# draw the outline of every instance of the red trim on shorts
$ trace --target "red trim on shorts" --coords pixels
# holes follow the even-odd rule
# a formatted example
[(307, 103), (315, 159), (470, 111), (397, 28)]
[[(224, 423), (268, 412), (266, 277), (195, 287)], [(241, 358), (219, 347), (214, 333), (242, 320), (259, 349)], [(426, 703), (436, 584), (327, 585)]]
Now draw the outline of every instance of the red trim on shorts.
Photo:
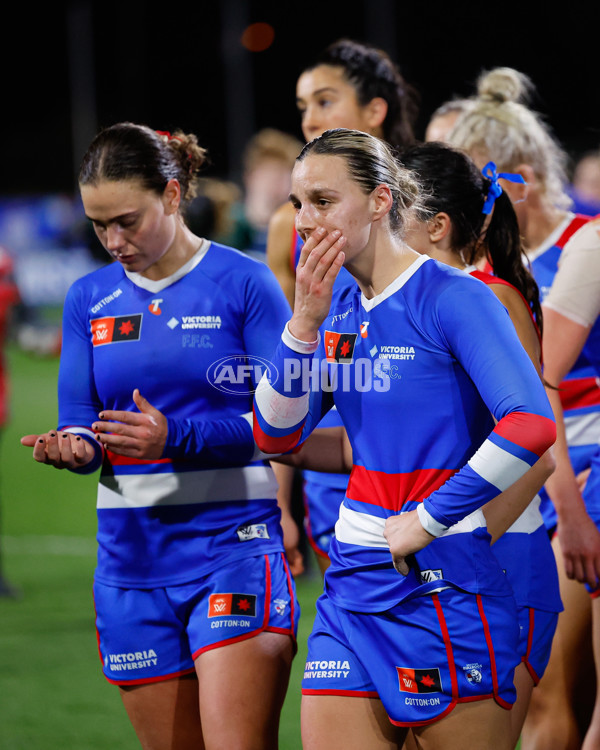
[(309, 527), (305, 527), (307, 537), (307, 541), (308, 541), (311, 548), (317, 556), (321, 557), (326, 560), (330, 560), (329, 555), (319, 548), (311, 534)]
[(448, 665), (451, 677), (451, 701), (443, 712), (428, 720), (416, 722), (402, 722), (394, 720), (390, 717), (390, 722), (396, 726), (405, 727), (411, 727), (426, 726), (437, 722), (449, 714), (456, 706), (459, 701), (458, 696), (458, 684), (454, 662), (451, 640), (443, 612), (442, 606), (438, 594), (432, 594), (431, 598), (435, 607), (446, 651)]
[(282, 628), (281, 629), (273, 627), (261, 627), (250, 632), (203, 647), (192, 654), (192, 659), (195, 661), (198, 656), (205, 652), (230, 645), (234, 643), (241, 642), (257, 636), (266, 632), (272, 632), (277, 634), (288, 635), (292, 640), (296, 649), (297, 649), (297, 645), (293, 631)]
[(491, 635), (487, 619), (483, 607), (482, 599), (480, 594), (476, 594), (477, 604), (484, 630), (485, 637), (488, 647), (488, 651), (490, 658), (490, 663), (492, 672), (493, 692), (493, 697), (500, 706), (508, 710), (512, 709), (513, 704), (509, 703), (500, 697), (498, 693), (498, 681), (495, 656)]
[[(496, 697), (493, 693), (491, 694), (480, 695), (474, 696), (468, 696), (457, 699), (457, 703), (467, 703), (476, 702), (484, 700), (496, 699)], [(509, 708), (513, 707), (510, 704), (508, 707)], [(502, 706), (503, 708), (506, 706)]]
[(259, 627), (253, 631), (237, 636), (210, 644), (198, 650), (192, 654), (192, 658), (194, 661), (203, 653), (222, 647), (247, 640), (256, 636), (265, 631), (264, 627)]
[(327, 689), (318, 690), (314, 689), (306, 689), (302, 688), (301, 691), (302, 695), (331, 695), (347, 697), (358, 697), (378, 699), (381, 700), (379, 694), (375, 691), (350, 691)]
[(262, 629), (266, 628), (268, 624), (270, 615), (271, 586), (271, 570), (267, 554), (264, 555), (265, 565), (265, 580), (266, 580), (264, 601), (263, 605), (264, 609), (264, 615)]
[(130, 686), (156, 683), (184, 676), (188, 674), (195, 673), (195, 668), (192, 668), (165, 675), (150, 678), (134, 680), (127, 680), (119, 681), (109, 678), (104, 675), (106, 680), (110, 683), (119, 686)]
[(532, 649), (535, 624), (535, 610), (529, 606), (528, 610), (529, 614), (529, 627), (527, 645), (526, 654), (522, 657), (522, 661), (524, 664), (533, 681), (535, 687), (539, 683), (540, 679), (530, 663), (529, 658)]
[(319, 548), (314, 539), (310, 519), (310, 515), (308, 503), (306, 498), (306, 494), (303, 490), (303, 500), (305, 516), (305, 526), (306, 536), (310, 546), (317, 555), (329, 561), (329, 555)]
[(280, 552), (286, 573), (286, 577), (288, 584), (288, 594), (290, 598), (290, 629), (266, 625), (265, 632), (272, 632), (290, 636), (293, 643), (294, 657), (298, 651), (297, 640), (294, 634), (295, 626), (295, 599), (292, 578), (285, 553), (281, 553)]
[(288, 593), (290, 597), (290, 622), (291, 630), (293, 633), (296, 619), (295, 606), (294, 586), (290, 569), (285, 553), (280, 553), (286, 573), (286, 577), (288, 584)]
[(439, 599), (439, 594), (433, 594), (432, 598), (438, 617), (446, 650), (448, 664), (450, 669), (452, 689), (452, 697), (455, 702), (458, 698), (458, 682), (455, 669), (454, 660), (450, 637), (443, 612), (441, 603)]
[(273, 626), (267, 626), (264, 630), (263, 632), (270, 632), (279, 634), (290, 635), (291, 633), (292, 632), (285, 628), (281, 628)]
[(600, 586), (593, 591), (589, 592), (591, 600), (592, 599), (593, 600), (599, 597), (600, 595)]

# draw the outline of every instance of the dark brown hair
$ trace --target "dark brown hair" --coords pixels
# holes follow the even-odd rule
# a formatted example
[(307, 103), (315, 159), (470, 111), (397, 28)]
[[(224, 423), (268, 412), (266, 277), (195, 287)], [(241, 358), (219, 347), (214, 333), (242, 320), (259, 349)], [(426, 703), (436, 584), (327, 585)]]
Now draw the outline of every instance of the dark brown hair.
[(384, 139), (395, 148), (400, 148), (410, 145), (415, 141), (414, 128), (417, 119), (420, 100), (417, 90), (406, 82), (399, 69), (386, 52), (375, 47), (349, 39), (343, 38), (329, 45), (304, 72), (311, 70), (321, 65), (343, 68), (344, 78), (354, 87), (360, 105), (365, 106), (373, 99), (379, 97), (386, 101), (388, 108), (387, 114), (382, 126)]
[(82, 161), (79, 176), (79, 185), (95, 185), (103, 181), (139, 180), (146, 189), (162, 194), (169, 180), (177, 179), (181, 185), (182, 202), (187, 203), (197, 195), (197, 173), (206, 161), (206, 150), (199, 146), (195, 135), (176, 130), (173, 134), (154, 130), (144, 125), (122, 122), (103, 129), (93, 140)]

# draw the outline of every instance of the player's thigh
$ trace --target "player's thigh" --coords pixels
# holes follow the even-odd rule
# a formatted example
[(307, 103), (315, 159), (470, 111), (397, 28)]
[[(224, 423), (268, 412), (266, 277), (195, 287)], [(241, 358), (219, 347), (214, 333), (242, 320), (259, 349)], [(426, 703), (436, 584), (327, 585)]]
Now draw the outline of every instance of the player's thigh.
[(513, 740), (513, 744), (516, 746), (518, 740), (529, 708), (532, 692), (534, 688), (534, 681), (524, 662), (522, 662), (515, 670), (514, 682), (517, 692), (517, 699), (510, 713), (511, 728)]
[(135, 686), (120, 686), (120, 693), (123, 703), (143, 750), (169, 750), (173, 748), (180, 750), (204, 750), (200, 719), (198, 693), (198, 682), (194, 673), (178, 678)]
[(301, 719), (301, 726), (303, 750), (390, 750), (399, 750), (402, 746), (408, 730), (392, 725), (380, 700), (375, 698), (365, 698), (356, 696), (306, 695), (302, 696)]
[[(554, 656), (559, 654), (566, 669), (565, 678), (569, 687), (573, 687), (577, 680), (577, 676), (583, 666), (588, 663), (591, 655), (591, 622), (592, 618), (591, 597), (585, 586), (577, 581), (570, 579), (566, 576), (558, 539), (554, 538), (553, 542), (559, 573), (561, 597), (564, 609), (559, 616), (551, 654), (549, 668), (550, 673)], [(541, 685), (548, 680), (542, 680)]]
[(253, 637), (202, 652), (195, 661), (200, 693), (200, 711), (206, 748), (254, 748), (262, 750), (276, 747), (280, 713), (288, 686), (291, 665), (295, 650), (294, 640), (288, 635), (264, 631)]
[(491, 699), (459, 704), (444, 718), (427, 726), (413, 728), (419, 747), (423, 750), (479, 750), (513, 750), (514, 746), (511, 736), (510, 712)]

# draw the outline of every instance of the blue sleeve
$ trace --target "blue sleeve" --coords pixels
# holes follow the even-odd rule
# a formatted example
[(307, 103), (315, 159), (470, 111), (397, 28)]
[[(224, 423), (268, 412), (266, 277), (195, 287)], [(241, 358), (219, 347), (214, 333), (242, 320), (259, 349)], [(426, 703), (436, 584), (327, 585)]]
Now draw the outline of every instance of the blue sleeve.
[(88, 474), (97, 470), (103, 462), (104, 450), (95, 438), (90, 425), (95, 421), (102, 406), (95, 388), (93, 368), (93, 350), (90, 331), (87, 326), (87, 318), (85, 302), (81, 286), (76, 282), (68, 291), (63, 308), (62, 329), (62, 341), (58, 381), (58, 402), (59, 408), (58, 429), (78, 434), (94, 447), (95, 455), (92, 461), (85, 466), (78, 469), (72, 469), (73, 473)]
[(459, 290), (453, 288), (438, 296), (436, 308), (439, 330), (449, 349), (472, 380), (490, 411), (498, 421), (495, 428), (465, 466), (422, 503), (419, 514), (424, 527), (436, 536), (499, 494), (524, 474), (554, 442), (556, 435), (553, 414), (542, 383), (529, 357), (523, 348), (507, 312), (492, 292), (482, 282), (464, 284)]
[(96, 391), (93, 364), (93, 348), (87, 313), (87, 307), (82, 287), (76, 282), (67, 293), (63, 309), (62, 328), (62, 341), (58, 381), (59, 429), (66, 429), (71, 426), (84, 426), (90, 428), (103, 406)]
[(250, 422), (242, 416), (227, 419), (197, 420), (167, 418), (168, 426), (168, 435), (163, 455), (167, 458), (192, 460), (202, 466), (242, 466), (248, 464), (254, 457), (255, 445)]

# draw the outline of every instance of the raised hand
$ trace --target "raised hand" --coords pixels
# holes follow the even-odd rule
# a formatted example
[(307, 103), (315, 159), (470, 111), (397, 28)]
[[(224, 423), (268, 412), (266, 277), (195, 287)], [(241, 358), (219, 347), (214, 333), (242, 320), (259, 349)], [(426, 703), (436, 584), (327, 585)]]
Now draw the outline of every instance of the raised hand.
[(91, 427), (97, 434), (98, 440), (109, 450), (116, 454), (128, 457), (143, 459), (158, 459), (162, 457), (168, 433), (167, 419), (161, 412), (154, 407), (135, 389), (133, 393), (133, 400), (139, 411), (104, 410), (99, 415), (100, 421), (95, 422)]
[(342, 251), (346, 241), (339, 230), (328, 233), (324, 228), (317, 228), (304, 243), (296, 270), (296, 280), (294, 310), (289, 326), (290, 334), (303, 341), (316, 341), (319, 328), (329, 312), (334, 282), (343, 264), (345, 257)]

